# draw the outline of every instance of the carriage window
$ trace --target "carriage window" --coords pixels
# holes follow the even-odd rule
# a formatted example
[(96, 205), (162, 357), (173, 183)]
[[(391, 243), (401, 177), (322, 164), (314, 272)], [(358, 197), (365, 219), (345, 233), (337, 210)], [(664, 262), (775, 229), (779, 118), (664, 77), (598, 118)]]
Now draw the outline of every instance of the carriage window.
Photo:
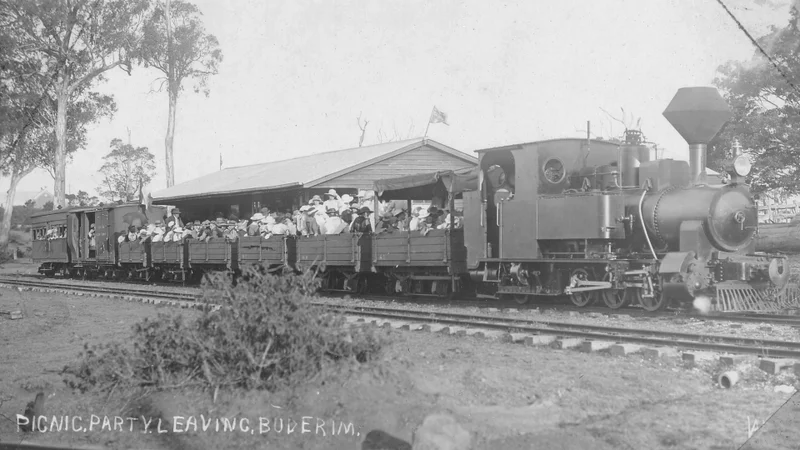
[(547, 181), (553, 184), (557, 184), (563, 181), (566, 175), (566, 171), (562, 162), (557, 158), (551, 158), (546, 161), (543, 167), (544, 177)]

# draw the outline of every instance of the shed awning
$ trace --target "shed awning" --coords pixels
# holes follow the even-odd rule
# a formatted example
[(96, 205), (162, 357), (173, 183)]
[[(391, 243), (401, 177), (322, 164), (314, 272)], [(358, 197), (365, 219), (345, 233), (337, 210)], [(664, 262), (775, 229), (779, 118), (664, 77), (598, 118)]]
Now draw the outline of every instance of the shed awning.
[(375, 182), (375, 190), (378, 196), (384, 199), (419, 198), (429, 198), (436, 186), (440, 184), (449, 194), (455, 195), (465, 191), (477, 190), (479, 179), (479, 167), (469, 167), (464, 169), (440, 171), (381, 180)]

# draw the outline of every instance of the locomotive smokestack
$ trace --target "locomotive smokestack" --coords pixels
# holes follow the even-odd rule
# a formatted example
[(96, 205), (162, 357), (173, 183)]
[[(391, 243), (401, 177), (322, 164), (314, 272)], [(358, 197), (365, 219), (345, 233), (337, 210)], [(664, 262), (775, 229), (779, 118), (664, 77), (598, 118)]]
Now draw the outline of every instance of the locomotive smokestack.
[(716, 135), (731, 116), (730, 110), (727, 104), (719, 94), (716, 88), (710, 87), (688, 87), (679, 89), (663, 114), (665, 117), (689, 144), (689, 161), (692, 184), (703, 184), (706, 180), (706, 165), (707, 145)]

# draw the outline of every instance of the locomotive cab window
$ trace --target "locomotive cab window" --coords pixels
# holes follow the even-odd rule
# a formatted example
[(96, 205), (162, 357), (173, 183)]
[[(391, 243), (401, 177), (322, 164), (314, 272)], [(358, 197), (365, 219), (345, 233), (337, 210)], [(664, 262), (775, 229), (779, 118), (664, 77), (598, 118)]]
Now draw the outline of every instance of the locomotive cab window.
[(553, 184), (559, 184), (564, 180), (566, 175), (566, 171), (564, 167), (563, 162), (557, 158), (549, 158), (542, 167), (544, 179)]

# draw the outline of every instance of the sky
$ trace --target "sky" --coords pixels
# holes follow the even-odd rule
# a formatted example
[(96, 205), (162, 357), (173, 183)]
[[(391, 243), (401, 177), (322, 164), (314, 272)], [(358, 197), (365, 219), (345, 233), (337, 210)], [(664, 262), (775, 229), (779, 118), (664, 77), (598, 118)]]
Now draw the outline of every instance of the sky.
[[(523, 0), (513, 1), (451, 0), (313, 1), (299, 0), (194, 0), (203, 13), (207, 30), (219, 39), (224, 58), (217, 75), (210, 79), (210, 96), (194, 93), (189, 79), (179, 100), (174, 149), (176, 184), (219, 170), (220, 153), (225, 167), (241, 166), (357, 146), (361, 132), (356, 119), (368, 120), (364, 146), (386, 139), (422, 136), (434, 105), (447, 114), (449, 125), (432, 124), (427, 137), (467, 153), (483, 148), (561, 137), (585, 137), (587, 120), (595, 137), (619, 136), (625, 128), (608, 115), (621, 119), (623, 107), (630, 126), (639, 118), (646, 138), (667, 150), (663, 156), (686, 160), (689, 147), (661, 114), (680, 86), (711, 86), (718, 66), (730, 60), (748, 60), (755, 48), (715, 0)], [(168, 104), (166, 92), (156, 92), (158, 72), (137, 66), (131, 75), (116, 69), (95, 90), (114, 95), (118, 109), (114, 117), (90, 126), (88, 147), (76, 154), (67, 168), (67, 192), (83, 190), (95, 195), (103, 177), (98, 170), (113, 138), (130, 139), (133, 145), (148, 147), (156, 157), (158, 172), (146, 192), (165, 189), (164, 150)], [(756, 37), (788, 23), (788, 0), (723, 0), (744, 25)], [(17, 191), (53, 190), (53, 180), (46, 171), (36, 171), (21, 181)], [(9, 181), (0, 179), (0, 189), (6, 191)]]

